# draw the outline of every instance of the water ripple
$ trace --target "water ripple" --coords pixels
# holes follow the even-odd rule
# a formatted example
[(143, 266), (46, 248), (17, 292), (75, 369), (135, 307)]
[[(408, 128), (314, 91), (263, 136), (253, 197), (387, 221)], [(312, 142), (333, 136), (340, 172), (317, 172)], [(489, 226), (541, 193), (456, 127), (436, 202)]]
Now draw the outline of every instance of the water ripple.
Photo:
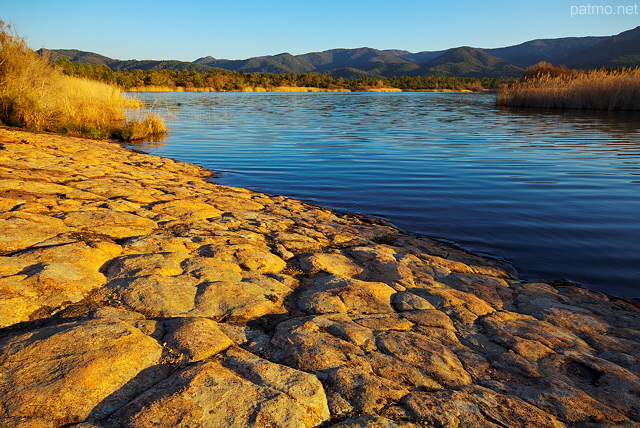
[(142, 148), (151, 152), (199, 164), (221, 173), (220, 183), (272, 193), (289, 195), (342, 210), (381, 215), (407, 231), (451, 239), (471, 249), (504, 257), (515, 263), (523, 278), (567, 278), (609, 293), (628, 297), (640, 295), (640, 161), (640, 119), (637, 114), (624, 112), (536, 111), (495, 107), (494, 96), (483, 94), (393, 93), (312, 94), (170, 93), (162, 94), (140, 94), (140, 98), (166, 117), (171, 131), (164, 144), (149, 144)]

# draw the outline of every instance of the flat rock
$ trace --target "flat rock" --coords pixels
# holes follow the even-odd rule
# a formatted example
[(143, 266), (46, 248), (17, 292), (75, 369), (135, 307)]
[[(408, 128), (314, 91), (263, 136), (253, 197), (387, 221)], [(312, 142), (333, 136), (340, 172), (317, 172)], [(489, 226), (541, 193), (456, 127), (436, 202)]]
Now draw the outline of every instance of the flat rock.
[(334, 275), (346, 277), (352, 277), (363, 272), (363, 269), (347, 257), (341, 254), (331, 254), (322, 253), (318, 254), (310, 254), (302, 256), (298, 262), (300, 267), (303, 271), (311, 273), (324, 272)]
[(185, 275), (175, 276), (153, 275), (114, 279), (105, 286), (114, 292), (122, 302), (134, 310), (152, 316), (180, 316), (190, 311), (194, 308), (197, 289), (197, 280)]
[(11, 180), (0, 180), (0, 188), (24, 193), (37, 194), (44, 194), (63, 195), (68, 198), (92, 200), (99, 200), (104, 199), (103, 197), (67, 186), (58, 184), (39, 181)]
[(491, 314), (483, 319), (483, 323), (490, 336), (495, 341), (507, 347), (529, 359), (537, 360), (555, 351), (567, 352), (570, 348), (573, 353), (589, 354), (589, 347), (585, 342), (572, 333), (530, 316), (505, 311)]
[(319, 381), (312, 375), (274, 364), (243, 352), (236, 351), (211, 362), (199, 363), (175, 374), (147, 391), (115, 414), (109, 421), (109, 426), (145, 427), (150, 425), (163, 427), (184, 426), (232, 427), (263, 426), (296, 427), (313, 427), (328, 419), (329, 415), (323, 388)]
[(283, 426), (401, 427), (618, 427), (640, 425), (640, 305), (575, 286), (521, 282), (507, 263), (478, 255), (434, 239), (408, 235), (377, 219), (347, 215), (292, 199), (214, 184), (203, 168), (155, 156), (135, 153), (110, 142), (32, 133), (0, 128), (0, 391), (0, 426), (14, 427)]
[(200, 284), (195, 301), (195, 308), (192, 312), (193, 315), (236, 321), (246, 321), (259, 318), (266, 315), (285, 313), (284, 302), (285, 297), (290, 294), (292, 290), (282, 283), (269, 277), (258, 277), (251, 280), (240, 282), (221, 281)]
[(252, 243), (244, 244), (218, 245), (209, 245), (200, 249), (201, 254), (212, 258), (218, 260), (239, 265), (243, 269), (262, 274), (275, 273), (281, 272), (286, 266), (286, 262), (276, 255), (264, 244)]
[(424, 422), (431, 426), (456, 427), (481, 426), (492, 427), (539, 427), (560, 428), (565, 426), (559, 420), (522, 400), (500, 394), (488, 389), (479, 387), (466, 387), (458, 390), (441, 391), (430, 393), (415, 392), (403, 398), (403, 404), (409, 411), (409, 415)]
[(11, 258), (0, 258), (0, 293), (4, 297), (0, 302), (0, 326), (6, 326), (27, 320), (37, 310), (42, 307), (57, 307), (65, 304), (78, 302), (87, 296), (89, 292), (103, 285), (107, 280), (99, 270), (107, 260), (120, 253), (120, 246), (107, 242), (98, 242), (92, 243), (76, 242), (69, 244), (31, 249)]
[(457, 356), (450, 349), (435, 341), (413, 332), (406, 332), (386, 331), (377, 334), (377, 345), (380, 351), (408, 364), (418, 367), (445, 387), (456, 387), (470, 384), (472, 381), (471, 377), (466, 371)]
[(377, 282), (383, 282), (393, 287), (398, 291), (402, 291), (406, 287), (413, 287), (415, 283), (411, 269), (399, 262), (396, 258), (395, 250), (388, 246), (379, 245), (374, 247), (356, 247), (349, 252), (358, 262), (362, 266), (366, 267), (365, 273), (361, 275), (362, 279)]
[(112, 199), (115, 198), (120, 198), (141, 203), (148, 203), (155, 202), (157, 197), (163, 194), (161, 191), (142, 186), (129, 180), (120, 179), (114, 180), (115, 179), (93, 178), (71, 183), (69, 183), (69, 186), (89, 192), (93, 194)]
[(188, 362), (194, 362), (203, 360), (212, 356), (226, 349), (234, 343), (221, 331), (216, 322), (206, 318), (177, 318), (169, 322), (165, 323), (165, 330), (169, 328), (169, 332), (165, 334), (163, 340), (164, 344), (184, 356)]
[(197, 198), (188, 198), (184, 199), (179, 199), (155, 204), (150, 208), (154, 211), (165, 213), (178, 217), (184, 217), (184, 219), (189, 219), (198, 220), (213, 217), (219, 217), (223, 212), (212, 205)]
[(150, 275), (175, 276), (184, 273), (180, 263), (190, 256), (185, 252), (174, 253), (135, 254), (128, 255), (112, 259), (108, 265), (104, 268), (105, 274), (110, 278), (121, 276), (143, 276)]
[(174, 236), (168, 233), (158, 233), (129, 238), (121, 245), (125, 254), (147, 254), (168, 252), (169, 253), (175, 252), (180, 253), (188, 251), (188, 246), (193, 244), (193, 240), (187, 237)]
[(407, 311), (421, 310), (430, 309), (435, 309), (433, 305), (426, 299), (423, 298), (416, 294), (409, 292), (400, 292), (393, 295), (392, 302), (395, 309), (400, 312)]
[(4, 391), (0, 398), (0, 418), (6, 426), (11, 426), (13, 421), (24, 426), (59, 426), (69, 423), (83, 421), (94, 413), (104, 414), (124, 404), (153, 381), (157, 381), (160, 373), (152, 373), (161, 356), (161, 347), (157, 342), (125, 323), (113, 320), (91, 320), (64, 324), (40, 329), (0, 340), (0, 390)]
[(68, 228), (63, 223), (59, 224), (54, 224), (28, 220), (29, 219), (11, 217), (6, 219), (0, 219), (0, 255), (8, 254), (28, 248), (55, 236), (67, 232)]
[(305, 286), (299, 297), (298, 304), (301, 309), (307, 312), (320, 314), (325, 313), (364, 313), (393, 312), (391, 304), (391, 296), (395, 293), (394, 289), (384, 283), (371, 282), (348, 278), (331, 276), (326, 278), (316, 279), (309, 285)]
[(158, 225), (151, 220), (131, 213), (111, 210), (107, 211), (84, 211), (67, 213), (61, 216), (66, 226), (76, 228), (80, 230), (106, 235), (115, 239), (120, 239), (129, 237), (150, 234)]
[(418, 425), (408, 422), (398, 422), (376, 415), (368, 415), (358, 418), (350, 418), (330, 426), (337, 428), (391, 428), (400, 427), (411, 428), (418, 427)]
[(184, 272), (194, 277), (203, 282), (219, 282), (223, 281), (230, 282), (238, 282), (242, 280), (242, 269), (239, 264), (223, 260), (209, 258), (209, 257), (196, 256), (187, 259), (182, 262), (182, 268)]

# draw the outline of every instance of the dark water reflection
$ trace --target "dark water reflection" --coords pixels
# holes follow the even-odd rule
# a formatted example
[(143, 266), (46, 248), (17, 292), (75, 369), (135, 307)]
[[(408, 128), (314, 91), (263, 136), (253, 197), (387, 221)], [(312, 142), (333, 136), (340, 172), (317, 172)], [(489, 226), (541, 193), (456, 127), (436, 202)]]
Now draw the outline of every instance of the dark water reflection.
[(146, 145), (144, 150), (199, 164), (222, 173), (219, 183), (301, 198), (340, 210), (362, 212), (387, 218), (403, 230), (451, 239), (470, 249), (504, 257), (514, 264), (524, 279), (569, 279), (608, 293), (627, 297), (640, 296), (640, 117), (635, 113), (557, 112), (495, 108), (493, 95), (481, 94), (396, 93), (386, 94), (313, 94), (170, 93), (164, 94), (140, 94), (140, 98), (166, 117), (171, 131), (163, 145)]

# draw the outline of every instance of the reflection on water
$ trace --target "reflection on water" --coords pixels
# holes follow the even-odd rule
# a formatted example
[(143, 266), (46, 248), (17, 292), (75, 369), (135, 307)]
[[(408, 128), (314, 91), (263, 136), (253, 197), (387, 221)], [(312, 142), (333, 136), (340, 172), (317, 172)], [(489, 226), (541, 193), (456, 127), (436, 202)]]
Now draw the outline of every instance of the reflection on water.
[(156, 151), (163, 147), (167, 141), (167, 134), (158, 134), (156, 135), (149, 136), (143, 139), (130, 141), (126, 144), (131, 148), (132, 148), (148, 152)]
[(385, 217), (406, 231), (451, 239), (470, 249), (505, 257), (514, 263), (523, 278), (566, 278), (609, 293), (624, 296), (640, 296), (640, 116), (631, 112), (597, 112), (526, 110), (495, 107), (492, 94), (389, 93), (296, 94), (189, 93), (139, 94), (158, 113), (165, 116), (171, 131), (163, 145), (145, 143), (137, 148), (195, 163), (223, 173), (217, 182), (272, 193), (289, 195), (346, 211), (358, 211)]
[(598, 130), (608, 134), (612, 136), (616, 134), (626, 135), (631, 134), (636, 134), (640, 128), (640, 116), (637, 111), (617, 111), (583, 110), (543, 109), (530, 109), (500, 106), (496, 108), (499, 115), (510, 116), (528, 117), (532, 123), (545, 123), (545, 118), (553, 118), (552, 120), (573, 124), (574, 127), (587, 131)]

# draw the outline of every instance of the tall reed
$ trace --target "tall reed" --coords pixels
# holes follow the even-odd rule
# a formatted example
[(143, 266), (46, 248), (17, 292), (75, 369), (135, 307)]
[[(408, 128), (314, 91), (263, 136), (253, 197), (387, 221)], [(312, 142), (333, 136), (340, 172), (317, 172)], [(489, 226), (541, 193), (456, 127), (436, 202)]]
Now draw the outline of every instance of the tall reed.
[(516, 84), (502, 87), (498, 93), (497, 104), (505, 106), (525, 107), (583, 109), (626, 110), (640, 110), (640, 68), (613, 71), (599, 70), (565, 73), (556, 75), (542, 74), (532, 78), (524, 79)]
[[(127, 108), (140, 108), (141, 102), (124, 97), (117, 86), (91, 80), (67, 76), (29, 48), (24, 39), (16, 34), (12, 27), (0, 20), (0, 123), (40, 131), (46, 131), (99, 138), (127, 135), (120, 132), (124, 125), (130, 127), (131, 123), (125, 122)], [(135, 138), (145, 138), (139, 133), (134, 133)], [(167, 128), (155, 126), (152, 130), (163, 129)]]

